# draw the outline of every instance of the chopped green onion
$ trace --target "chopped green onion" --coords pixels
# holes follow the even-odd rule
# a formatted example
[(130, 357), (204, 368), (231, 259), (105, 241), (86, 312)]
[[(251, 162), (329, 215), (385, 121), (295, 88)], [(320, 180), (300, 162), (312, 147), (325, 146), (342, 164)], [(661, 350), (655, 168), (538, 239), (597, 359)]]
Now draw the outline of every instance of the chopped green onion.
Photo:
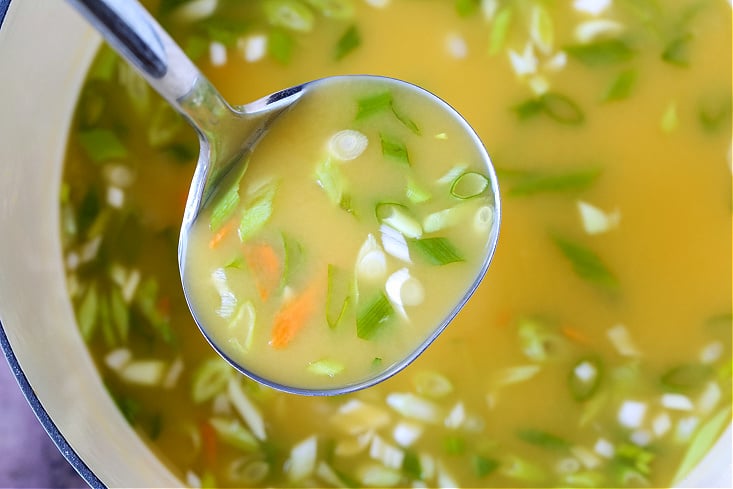
[(311, 373), (323, 376), (327, 376), (332, 378), (344, 370), (345, 366), (343, 363), (330, 359), (323, 359), (308, 363), (307, 370)]
[(259, 189), (250, 199), (244, 211), (239, 226), (238, 231), (239, 239), (243, 242), (250, 238), (262, 228), (269, 219), (272, 213), (273, 202), (277, 188), (277, 183), (271, 182)]
[(195, 61), (196, 61), (202, 57), (206, 54), (209, 48), (209, 40), (202, 36), (194, 35), (190, 35), (187, 39), (184, 46), (184, 53), (190, 58)]
[(416, 204), (423, 203), (429, 200), (432, 196), (430, 192), (426, 189), (418, 184), (412, 177), (408, 177), (406, 187), (406, 196), (410, 202)]
[(88, 287), (86, 292), (78, 308), (77, 319), (80, 332), (83, 338), (88, 342), (92, 339), (97, 321), (99, 307), (98, 302), (97, 288), (95, 283), (91, 283)]
[(383, 156), (393, 159), (403, 164), (410, 166), (410, 161), (408, 151), (406, 145), (402, 142), (390, 136), (380, 133), (380, 138)]
[(423, 476), (422, 473), (422, 466), (418, 454), (412, 450), (408, 449), (404, 451), (404, 456), (402, 462), (402, 470), (405, 475), (410, 478), (417, 480), (421, 480)]
[(354, 24), (349, 27), (340, 37), (335, 47), (334, 54), (334, 60), (340, 60), (353, 51), (361, 44), (361, 35), (356, 25)]
[(453, 385), (445, 375), (435, 371), (420, 371), (414, 376), (413, 381), (417, 393), (435, 399), (444, 397), (453, 392)]
[(553, 434), (540, 430), (529, 428), (525, 429), (522, 429), (518, 431), (517, 435), (521, 440), (534, 445), (552, 450), (565, 450), (569, 449), (570, 445), (567, 441)]
[(326, 17), (337, 19), (348, 19), (354, 17), (354, 8), (351, 0), (305, 0), (309, 5)]
[(216, 232), (234, 212), (239, 204), (240, 200), (239, 190), (241, 179), (244, 174), (246, 165), (242, 165), (241, 171), (229, 181), (226, 187), (222, 186), (219, 188), (219, 192), (215, 195), (212, 207), (209, 227), (212, 232)]
[(155, 148), (160, 148), (172, 143), (175, 137), (184, 125), (183, 119), (172, 107), (169, 103), (161, 101), (152, 112), (151, 118), (148, 124), (148, 143)]
[(284, 256), (283, 261), (283, 269), (280, 288), (283, 288), (290, 283), (292, 277), (296, 270), (302, 265), (304, 258), (304, 252), (302, 244), (294, 238), (287, 234), (281, 233)]
[(110, 293), (109, 306), (110, 319), (115, 328), (118, 337), (123, 343), (127, 343), (130, 326), (129, 312), (128, 307), (122, 295), (122, 293), (119, 287), (113, 287)]
[(371, 340), (390, 320), (394, 315), (394, 309), (384, 293), (380, 292), (377, 296), (359, 310), (357, 316), (357, 336), (362, 339), (367, 340)]
[(625, 99), (629, 97), (636, 83), (637, 77), (637, 71), (631, 69), (620, 72), (608, 87), (602, 98), (603, 101), (615, 101)]
[(360, 156), (366, 149), (369, 143), (367, 136), (359, 131), (347, 129), (336, 132), (329, 138), (328, 145), (330, 154), (335, 158), (342, 161), (350, 161)]
[(471, 464), (474, 473), (477, 478), (483, 478), (498, 469), (500, 465), (499, 461), (492, 459), (479, 455), (473, 455), (471, 458)]
[(166, 343), (171, 344), (175, 341), (175, 336), (171, 328), (169, 316), (159, 308), (160, 299), (158, 295), (159, 289), (159, 285), (155, 277), (149, 277), (137, 287), (135, 292), (134, 303), (138, 310), (156, 332)]
[(357, 113), (355, 118), (357, 121), (371, 116), (376, 113), (380, 112), (384, 110), (391, 109), (392, 105), (392, 94), (388, 91), (384, 91), (357, 100)]
[(671, 101), (667, 106), (662, 116), (660, 123), (660, 127), (664, 132), (669, 133), (673, 131), (677, 128), (679, 124), (679, 120), (677, 110), (677, 106), (675, 101)]
[(396, 118), (407, 128), (416, 135), (420, 135), (421, 131), (418, 125), (411, 119), (401, 112), (397, 110), (393, 103), (392, 105), (392, 111)]
[(517, 325), (517, 332), (522, 353), (531, 360), (538, 362), (544, 362), (555, 356), (559, 355), (565, 346), (565, 341), (558, 333), (557, 335), (549, 323), (538, 318), (524, 316), (519, 318)]
[(232, 17), (221, 17), (217, 16), (206, 19), (198, 23), (197, 27), (204, 30), (210, 42), (217, 42), (229, 47), (235, 45), (237, 41), (250, 27), (249, 22), (240, 20)]
[(507, 193), (511, 196), (528, 196), (540, 193), (551, 192), (562, 192), (583, 190), (592, 184), (601, 175), (601, 169), (597, 167), (569, 170), (565, 172), (549, 173), (526, 171), (517, 172), (516, 176), (512, 175), (507, 175), (507, 179), (511, 182), (510, 187)]
[(522, 458), (511, 455), (505, 460), (500, 469), (502, 474), (512, 479), (533, 483), (535, 484), (540, 483), (546, 480), (547, 476), (544, 470), (540, 467)]
[(307, 32), (312, 30), (315, 22), (315, 17), (312, 11), (304, 4), (298, 0), (265, 0), (262, 5), (266, 16), (271, 25), (282, 27), (300, 32)]
[(568, 55), (576, 59), (586, 65), (592, 67), (620, 63), (633, 58), (634, 52), (624, 41), (616, 39), (608, 39), (606, 40), (601, 40), (586, 44), (571, 45), (564, 48)]
[(327, 323), (331, 329), (337, 328), (343, 318), (351, 303), (350, 287), (351, 279), (346, 272), (334, 265), (328, 263), (327, 272), (327, 278), (326, 319)]
[(532, 7), (530, 34), (531, 38), (542, 53), (548, 54), (552, 51), (554, 39), (554, 28), (552, 18), (547, 9), (544, 8), (541, 3), (537, 3)]
[(115, 132), (105, 129), (92, 129), (78, 132), (79, 143), (90, 159), (96, 163), (104, 162), (109, 160), (126, 158), (128, 154), (127, 148), (120, 140)]
[(202, 362), (193, 373), (192, 380), (192, 398), (195, 404), (199, 404), (214, 398), (219, 393), (225, 391), (230, 378), (232, 377), (233, 371), (229, 364), (219, 357), (216, 356)]
[(159, 384), (161, 380), (166, 366), (164, 362), (160, 360), (150, 359), (152, 360), (133, 360), (127, 363), (119, 372), (120, 378), (124, 381), (132, 384), (148, 386), (154, 386)]
[[(252, 459), (252, 457), (244, 457), (234, 460), (229, 466), (228, 473), (232, 480), (236, 481), (242, 487), (255, 487), (259, 484), (269, 475), (271, 470), (270, 464), (267, 460)], [(219, 487), (215, 485), (205, 485), (202, 483), (201, 488)]]
[(489, 186), (489, 178), (477, 172), (466, 172), (457, 177), (452, 183), (450, 189), (450, 194), (455, 198), (463, 200), (480, 196)]
[(268, 34), (268, 45), (267, 43), (268, 52), (275, 60), (283, 64), (288, 64), (292, 57), (293, 50), (295, 46), (295, 41), (292, 35), (284, 29), (272, 28)]
[(422, 255), (430, 264), (440, 266), (452, 263), (461, 262), (465, 260), (461, 254), (447, 238), (441, 237), (430, 237), (432, 238), (412, 239), (411, 243)]
[(257, 440), (252, 434), (239, 420), (232, 418), (212, 417), (208, 421), (223, 442), (237, 449), (247, 452), (256, 452), (259, 448), (259, 444)]
[(602, 365), (599, 359), (595, 358), (584, 358), (575, 363), (568, 376), (568, 383), (571, 395), (576, 401), (585, 401), (592, 397), (596, 392), (600, 384), (602, 377)]
[(286, 472), (291, 483), (303, 480), (311, 475), (315, 469), (315, 465), (317, 456), (318, 440), (316, 435), (312, 435), (307, 438), (294, 445), (291, 450), (289, 459), (285, 462)]
[(494, 18), (489, 39), (489, 43), (488, 54), (492, 56), (501, 52), (506, 41), (511, 26), (512, 14), (512, 10), (511, 5), (506, 5), (499, 10)]
[(662, 60), (666, 62), (677, 66), (684, 67), (689, 66), (689, 56), (690, 58), (689, 47), (693, 37), (688, 31), (671, 40), (665, 48), (661, 56)]
[(345, 190), (347, 185), (338, 163), (330, 158), (327, 158), (317, 165), (315, 172), (316, 181), (326, 194), (329, 200), (334, 204), (340, 206), (343, 200), (345, 194)]
[(530, 118), (541, 114), (544, 107), (541, 98), (531, 98), (513, 107), (512, 109), (516, 114), (520, 121), (526, 120)]
[(446, 453), (450, 455), (462, 455), (465, 451), (465, 441), (462, 437), (455, 435), (450, 435), (445, 437), (443, 441), (443, 448)]
[(435, 232), (459, 224), (464, 213), (464, 209), (460, 207), (453, 207), (446, 209), (429, 214), (423, 220), (422, 224), (424, 232), (429, 233)]
[(673, 480), (673, 484), (676, 485), (695, 467), (705, 454), (709, 452), (725, 427), (730, 424), (731, 416), (731, 408), (728, 406), (722, 409), (701, 426), (691, 441), (689, 442), (688, 447), (678, 467), (677, 472)]
[(246, 352), (251, 348), (254, 337), (254, 332), (256, 320), (256, 311), (252, 302), (248, 300), (239, 305), (230, 321), (228, 325), (228, 332), (230, 336), (229, 341), (238, 350)]
[(476, 12), (479, 8), (480, 4), (480, 0), (454, 0), (455, 9), (459, 16), (464, 17), (470, 16)]
[(92, 65), (88, 74), (89, 79), (98, 79), (104, 81), (110, 81), (112, 78), (118, 65), (119, 58), (117, 54), (113, 49), (106, 45), (103, 45), (100, 49), (98, 54)]
[(375, 209), (375, 214), (379, 223), (387, 225), (398, 231), (407, 238), (419, 238), (422, 234), (422, 228), (419, 222), (411, 216), (406, 206), (395, 203), (382, 203), (378, 203)]
[(677, 391), (686, 391), (695, 390), (701, 388), (706, 380), (711, 377), (713, 372), (710, 366), (701, 364), (685, 364), (673, 368), (665, 372), (660, 379), (662, 385), (666, 390)]
[(574, 272), (581, 278), (605, 290), (612, 292), (618, 289), (618, 280), (596, 253), (584, 246), (557, 235), (551, 238), (561, 253), (571, 262)]
[(548, 92), (543, 94), (540, 98), (543, 110), (547, 115), (558, 122), (571, 125), (576, 125), (584, 122), (584, 115), (578, 105), (567, 97), (558, 93)]

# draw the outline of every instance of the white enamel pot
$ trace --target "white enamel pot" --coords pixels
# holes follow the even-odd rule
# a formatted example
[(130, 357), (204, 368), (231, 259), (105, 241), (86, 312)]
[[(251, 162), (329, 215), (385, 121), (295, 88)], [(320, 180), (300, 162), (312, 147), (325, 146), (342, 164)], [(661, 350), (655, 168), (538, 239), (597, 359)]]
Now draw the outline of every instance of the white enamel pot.
[[(100, 42), (99, 36), (62, 0), (0, 0), (0, 169), (0, 343), (24, 393), (46, 430), (69, 461), (90, 485), (96, 487), (179, 487), (183, 485), (158, 459), (129, 426), (106, 391), (77, 329), (71, 306), (66, 294), (59, 230), (58, 204), (62, 163), (73, 107), (87, 68)], [(683, 483), (682, 487), (731, 487), (731, 430), (730, 426), (715, 447)]]

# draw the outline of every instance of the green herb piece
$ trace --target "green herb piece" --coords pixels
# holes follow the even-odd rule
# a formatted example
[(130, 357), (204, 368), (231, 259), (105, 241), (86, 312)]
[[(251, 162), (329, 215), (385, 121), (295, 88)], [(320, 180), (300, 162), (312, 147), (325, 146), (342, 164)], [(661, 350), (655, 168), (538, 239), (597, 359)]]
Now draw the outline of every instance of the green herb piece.
[(499, 468), (500, 464), (497, 460), (484, 457), (480, 455), (475, 455), (471, 457), (471, 465), (474, 473), (477, 478), (483, 478), (487, 476)]
[(97, 321), (99, 307), (98, 302), (97, 288), (95, 283), (91, 283), (87, 289), (77, 310), (77, 320), (80, 332), (85, 341), (88, 342), (92, 339)]
[(702, 364), (685, 364), (672, 368), (667, 371), (660, 377), (661, 385), (665, 390), (678, 391), (689, 391), (701, 388), (706, 380), (711, 377), (713, 372), (710, 366)]
[(517, 114), (518, 118), (522, 121), (539, 115), (543, 112), (544, 108), (541, 98), (533, 98), (525, 101), (513, 107), (512, 110)]
[(555, 330), (547, 321), (537, 317), (521, 316), (517, 322), (517, 333), (521, 351), (528, 358), (536, 362), (544, 362), (559, 355), (566, 347), (566, 340), (560, 335)]
[(327, 272), (326, 322), (331, 329), (336, 329), (341, 322), (351, 303), (350, 286), (351, 282), (351, 278), (348, 273), (334, 265), (328, 263)]
[[(500, 469), (502, 474), (509, 478), (535, 484), (541, 483), (547, 479), (547, 475), (543, 469), (525, 459), (513, 455), (506, 458)], [(543, 487), (538, 484), (533, 487)]]
[(205, 37), (198, 35), (191, 35), (186, 40), (185, 44), (183, 45), (184, 53), (192, 60), (196, 61), (203, 57), (208, 51), (210, 42)]
[(590, 186), (597, 179), (601, 172), (601, 168), (596, 167), (569, 170), (565, 172), (551, 173), (547, 173), (528, 171), (520, 171), (506, 177), (511, 183), (507, 195), (516, 197), (521, 196), (529, 196), (542, 193), (578, 191), (582, 190)]
[(391, 110), (393, 98), (391, 92), (387, 91), (383, 91), (357, 100), (357, 113), (355, 119), (357, 121), (371, 116), (385, 110)]
[(227, 182), (226, 186), (221, 185), (212, 205), (209, 228), (212, 232), (216, 232), (231, 217), (238, 206), (240, 201), (240, 195), (239, 191), (241, 179), (244, 174), (247, 165), (242, 165), (242, 168)]
[(637, 74), (636, 70), (629, 69), (621, 72), (617, 76), (608, 87), (602, 98), (603, 101), (616, 101), (625, 99), (629, 97), (636, 83), (637, 78)]
[(218, 394), (226, 389), (229, 381), (233, 373), (231, 366), (218, 356), (216, 356), (202, 362), (193, 373), (191, 386), (191, 390), (192, 399), (197, 405), (212, 399)]
[(731, 408), (728, 406), (722, 409), (713, 416), (700, 427), (690, 442), (681, 462), (678, 467), (677, 472), (673, 479), (673, 485), (677, 485), (702, 459), (705, 454), (707, 454), (716, 442), (721, 433), (731, 422)]
[(236, 449), (251, 453), (259, 450), (259, 445), (257, 440), (251, 432), (238, 420), (234, 418), (212, 417), (208, 421), (222, 442)]
[(330, 359), (320, 359), (322, 360), (315, 361), (308, 364), (307, 369), (310, 373), (323, 376), (333, 377), (343, 371), (345, 367), (343, 363)]
[(459, 16), (464, 17), (470, 16), (478, 11), (480, 4), (480, 0), (454, 0), (455, 9)]
[(403, 142), (382, 133), (380, 133), (380, 138), (383, 156), (393, 159), (402, 164), (410, 166), (410, 161), (408, 151), (406, 146)]
[(449, 455), (462, 455), (465, 451), (465, 441), (462, 437), (455, 435), (450, 435), (445, 437), (443, 441), (443, 448), (445, 452)]
[(417, 238), (421, 236), (423, 231), (420, 224), (411, 214), (406, 206), (396, 203), (389, 203), (379, 202), (375, 208), (375, 215), (379, 223), (388, 225), (408, 238)]
[(137, 422), (138, 417), (142, 409), (142, 408), (139, 402), (129, 397), (115, 397), (115, 402), (119, 409), (122, 414), (129, 424), (134, 426)]
[(372, 361), (371, 364), (372, 368), (380, 368), (383, 362), (383, 359), (379, 357), (375, 357)]
[(326, 158), (317, 165), (315, 172), (316, 181), (326, 194), (331, 203), (339, 206), (343, 208), (342, 204), (345, 197), (345, 192), (347, 185), (346, 181), (341, 171), (340, 163), (329, 158)]
[(88, 74), (88, 79), (96, 79), (104, 81), (110, 81), (115, 74), (115, 70), (118, 64), (119, 58), (115, 51), (107, 45), (103, 45), (93, 63)]
[(577, 401), (585, 401), (592, 397), (596, 392), (601, 382), (603, 370), (601, 361), (597, 358), (591, 357), (589, 358), (584, 358), (575, 363), (569, 373), (568, 378), (568, 386), (572, 397)]
[(283, 64), (288, 64), (292, 58), (292, 54), (295, 46), (295, 40), (290, 33), (283, 29), (273, 28), (268, 35), (268, 45), (267, 43), (268, 52), (275, 60)]
[(614, 274), (610, 271), (597, 254), (588, 248), (558, 235), (554, 235), (552, 239), (554, 243), (565, 257), (570, 261), (576, 274), (581, 278), (599, 287), (608, 291), (616, 291), (618, 288), (618, 281)]
[(669, 133), (673, 131), (678, 127), (679, 123), (679, 119), (677, 111), (677, 105), (675, 101), (671, 101), (667, 106), (662, 116), (660, 123), (660, 127), (663, 132)]
[(411, 177), (408, 177), (406, 187), (406, 197), (414, 204), (418, 204), (423, 203), (427, 201), (432, 197), (431, 193), (417, 182)]
[(354, 24), (347, 28), (345, 32), (340, 37), (335, 47), (334, 54), (334, 60), (340, 60), (357, 48), (361, 43), (361, 35), (356, 25)]
[(430, 238), (414, 239), (410, 241), (413, 247), (425, 258), (427, 262), (433, 265), (441, 266), (453, 263), (465, 261), (465, 259), (453, 244), (446, 237), (432, 237)]
[(117, 136), (115, 132), (105, 129), (92, 129), (78, 132), (79, 143), (89, 158), (96, 163), (100, 163), (114, 159), (121, 159), (127, 157), (128, 153), (127, 149)]
[(241, 242), (248, 240), (261, 229), (262, 229), (271, 216), (272, 212), (273, 203), (277, 188), (277, 183), (271, 182), (259, 189), (249, 201), (243, 212), (238, 230), (238, 234)]
[(379, 294), (359, 310), (357, 316), (357, 336), (362, 339), (367, 340), (373, 339), (378, 332), (385, 326), (394, 315), (394, 310), (384, 293), (380, 292)]
[(671, 40), (665, 48), (661, 56), (662, 60), (670, 64), (682, 67), (687, 67), (689, 64), (690, 52), (690, 45), (693, 38), (689, 32), (686, 32)]
[(304, 4), (298, 0), (265, 0), (262, 4), (266, 17), (271, 25), (281, 27), (300, 32), (308, 32), (312, 30), (315, 22), (315, 17), (312, 11)]
[(639, 484), (639, 482), (646, 482), (646, 477), (650, 472), (650, 465), (654, 458), (654, 454), (647, 449), (632, 444), (624, 443), (617, 447), (616, 446), (615, 455), (611, 463), (611, 470), (615, 480), (619, 484), (623, 487), (633, 483)]
[(605, 483), (605, 476), (600, 472), (588, 470), (586, 471), (579, 471), (565, 474), (563, 478), (563, 483), (570, 487), (582, 487), (586, 488), (599, 487), (608, 487), (607, 483)]
[(710, 133), (714, 133), (729, 125), (731, 121), (732, 105), (730, 93), (723, 97), (708, 98), (700, 103), (698, 114), (698, 119), (704, 130)]
[(402, 463), (402, 471), (408, 478), (416, 480), (421, 480), (423, 476), (422, 475), (422, 468), (420, 460), (418, 455), (415, 451), (408, 449), (404, 450), (404, 455)]
[(578, 105), (566, 96), (552, 92), (548, 92), (538, 97), (521, 103), (513, 108), (520, 120), (525, 120), (543, 113), (558, 122), (569, 125), (578, 125), (585, 121), (585, 117)]
[(290, 283), (294, 274), (302, 264), (304, 259), (304, 250), (302, 245), (298, 240), (285, 233), (281, 234), (284, 255), (283, 262), (283, 269), (281, 281), (281, 289)]
[(155, 148), (160, 148), (168, 145), (172, 143), (176, 136), (184, 125), (182, 117), (166, 102), (159, 102), (153, 111), (148, 125), (147, 138), (149, 144)]
[(424, 396), (435, 399), (442, 398), (453, 392), (453, 385), (448, 378), (439, 372), (431, 371), (420, 371), (414, 376), (413, 381), (414, 386), (417, 393)]
[(306, 0), (309, 5), (325, 17), (337, 19), (351, 19), (354, 15), (354, 11), (353, 2), (350, 0)]
[(624, 41), (615, 39), (595, 41), (591, 43), (566, 46), (564, 49), (568, 55), (590, 67), (594, 67), (619, 63), (627, 61), (634, 56), (634, 52)]
[(489, 42), (488, 54), (492, 56), (501, 52), (508, 36), (511, 25), (512, 15), (512, 11), (511, 6), (508, 5), (503, 7), (497, 12), (492, 24)]
[(553, 434), (540, 430), (529, 428), (517, 431), (517, 436), (523, 441), (544, 448), (552, 450), (566, 450), (570, 447), (570, 443), (563, 439)]
[(489, 186), (489, 178), (477, 172), (465, 172), (456, 178), (452, 183), (450, 189), (450, 194), (454, 197), (458, 199), (464, 200), (480, 196)]

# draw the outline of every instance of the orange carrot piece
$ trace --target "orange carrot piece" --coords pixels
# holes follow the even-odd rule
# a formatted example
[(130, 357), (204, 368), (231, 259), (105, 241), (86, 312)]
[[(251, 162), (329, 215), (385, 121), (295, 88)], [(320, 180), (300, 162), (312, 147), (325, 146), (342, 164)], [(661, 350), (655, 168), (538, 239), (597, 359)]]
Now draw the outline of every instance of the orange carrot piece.
[(275, 348), (285, 348), (295, 336), (303, 327), (315, 309), (318, 289), (313, 283), (307, 288), (301, 294), (293, 298), (285, 304), (275, 317), (270, 345)]
[(215, 464), (217, 457), (217, 445), (218, 445), (216, 432), (211, 424), (206, 421), (202, 421), (199, 426), (199, 429), (201, 437), (201, 444), (205, 461), (209, 465)]
[(255, 275), (255, 281), (258, 292), (263, 301), (267, 301), (271, 293), (279, 284), (281, 273), (281, 263), (280, 258), (272, 246), (265, 244), (253, 244), (245, 247), (244, 250), (245, 257), (248, 265)]
[(219, 245), (224, 238), (234, 229), (236, 220), (232, 219), (222, 226), (214, 235), (209, 242), (210, 249), (212, 249)]
[(583, 333), (577, 329), (570, 326), (563, 326), (561, 329), (562, 334), (571, 340), (575, 342), (583, 345), (587, 345), (591, 344), (591, 340)]

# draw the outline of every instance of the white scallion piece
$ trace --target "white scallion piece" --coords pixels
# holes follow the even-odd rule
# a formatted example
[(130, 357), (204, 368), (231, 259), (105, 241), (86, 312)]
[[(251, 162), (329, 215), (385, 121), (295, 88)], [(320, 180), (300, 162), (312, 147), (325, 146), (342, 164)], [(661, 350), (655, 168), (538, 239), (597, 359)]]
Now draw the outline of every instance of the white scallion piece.
[(508, 367), (495, 371), (492, 376), (492, 384), (498, 386), (510, 385), (526, 381), (534, 377), (542, 368), (538, 365), (522, 365), (520, 366)]
[(494, 18), (499, 7), (498, 0), (481, 0), (481, 10), (484, 16), (487, 21), (492, 21)]
[(691, 438), (698, 426), (700, 419), (696, 416), (690, 416), (678, 420), (677, 425), (675, 432), (675, 439), (678, 443), (682, 443), (687, 442)]
[(538, 97), (543, 95), (550, 91), (550, 84), (548, 80), (545, 76), (539, 74), (535, 74), (529, 78), (528, 83), (530, 89), (534, 95)]
[(364, 486), (371, 487), (392, 487), (398, 485), (402, 477), (401, 471), (385, 467), (381, 465), (371, 463), (361, 466), (357, 471), (359, 480)]
[(579, 460), (584, 467), (591, 470), (596, 468), (600, 466), (601, 461), (595, 453), (589, 449), (583, 446), (577, 445), (570, 448), (571, 453)]
[(581, 467), (581, 462), (577, 458), (573, 457), (565, 457), (557, 461), (555, 465), (555, 469), (557, 473), (565, 475), (575, 473), (579, 471)]
[(576, 377), (580, 380), (584, 382), (588, 382), (594, 379), (598, 374), (597, 369), (591, 362), (587, 361), (583, 361), (576, 366), (573, 372)]
[(456, 59), (465, 59), (468, 53), (468, 48), (467, 44), (465, 40), (460, 34), (454, 33), (449, 33), (445, 39), (445, 47), (448, 54), (452, 57)]
[(408, 246), (404, 235), (389, 225), (384, 224), (380, 226), (381, 239), (383, 248), (386, 253), (406, 263), (412, 263), (411, 260)]
[(200, 477), (192, 471), (190, 470), (186, 472), (185, 478), (187, 486), (196, 489), (201, 488), (202, 485)]
[(319, 461), (315, 473), (318, 478), (323, 482), (327, 484), (332, 487), (345, 487), (338, 475), (333, 469), (330, 465), (323, 461)]
[(609, 441), (604, 438), (599, 438), (594, 446), (594, 451), (599, 455), (603, 457), (608, 459), (613, 458), (615, 453), (615, 449), (613, 445)]
[(593, 205), (579, 200), (577, 206), (581, 221), (585, 232), (592, 235), (606, 232), (618, 226), (620, 219), (620, 212), (617, 210), (608, 213)]
[(421, 282), (416, 278), (412, 276), (407, 268), (402, 268), (389, 276), (385, 284), (385, 290), (390, 301), (404, 319), (408, 317), (404, 307), (406, 306), (410, 307), (417, 306), (423, 303), (425, 295), (424, 288)]
[(567, 54), (563, 51), (559, 51), (551, 57), (544, 62), (544, 68), (550, 71), (560, 71), (566, 66), (567, 62)]
[(234, 376), (228, 380), (228, 395), (235, 409), (246, 423), (256, 438), (262, 440), (266, 440), (266, 433), (264, 420), (258, 408), (251, 401), (242, 388), (238, 377)]
[(412, 380), (417, 393), (435, 399), (444, 397), (453, 392), (453, 385), (449, 379), (444, 375), (436, 371), (424, 370), (416, 373)]
[(356, 268), (358, 277), (364, 279), (371, 281), (379, 281), (383, 280), (386, 274), (387, 266), (385, 253), (378, 243), (374, 236), (370, 233), (365, 241), (362, 245), (357, 256)]
[(404, 457), (404, 452), (400, 449), (392, 445), (376, 434), (372, 439), (370, 446), (369, 453), (370, 458), (380, 462), (386, 467), (394, 469), (401, 469)]
[(226, 416), (230, 415), (232, 411), (231, 407), (231, 403), (228, 396), (226, 392), (221, 392), (216, 394), (212, 401), (211, 408), (212, 412), (217, 415), (222, 416)]
[(262, 34), (254, 34), (241, 38), (237, 40), (237, 47), (241, 52), (243, 57), (246, 61), (251, 63), (256, 62), (264, 58), (267, 53), (267, 37)]
[(647, 409), (646, 403), (640, 401), (628, 400), (622, 403), (619, 410), (617, 419), (622, 426), (633, 429), (638, 428), (642, 425)]
[(227, 62), (227, 49), (225, 45), (219, 42), (215, 41), (210, 43), (209, 48), (209, 56), (211, 65), (217, 67), (224, 66)]
[(696, 403), (699, 412), (704, 415), (710, 413), (718, 404), (722, 397), (722, 392), (717, 382), (711, 381), (707, 383), (707, 384)]
[(80, 246), (79, 255), (80, 263), (86, 263), (92, 260), (97, 257), (102, 239), (101, 235), (90, 239)]
[(179, 356), (173, 361), (169, 367), (163, 380), (162, 387), (165, 389), (172, 389), (176, 386), (181, 375), (184, 369), (184, 363), (183, 358)]
[(652, 440), (652, 433), (644, 429), (640, 429), (635, 431), (631, 433), (630, 438), (631, 442), (636, 445), (642, 447), (648, 446)]
[(214, 12), (218, 5), (218, 0), (192, 0), (184, 3), (174, 11), (173, 16), (177, 21), (182, 21), (190, 23), (210, 17)]
[(532, 9), (530, 20), (530, 37), (539, 51), (546, 55), (550, 54), (553, 48), (554, 40), (554, 29), (552, 19), (547, 10), (540, 4), (535, 4)]
[(574, 4), (574, 8), (578, 11), (589, 14), (594, 15), (599, 15), (609, 8), (613, 0), (575, 0)]
[(146, 386), (154, 386), (159, 385), (161, 381), (166, 368), (166, 363), (161, 360), (149, 359), (151, 360), (130, 360), (119, 372), (121, 379), (128, 383)]
[(368, 5), (375, 8), (385, 8), (389, 5), (390, 1), (391, 0), (365, 0)]
[(452, 207), (441, 211), (437, 211), (426, 216), (423, 220), (422, 226), (425, 233), (430, 233), (435, 232), (446, 228), (454, 226), (460, 222), (461, 218), (461, 207)]
[(711, 364), (715, 362), (720, 359), (724, 351), (724, 347), (722, 343), (718, 341), (714, 341), (704, 346), (700, 353), (699, 357), (701, 362), (705, 364)]
[[(250, 350), (253, 340), (256, 321), (256, 311), (252, 302), (248, 300), (240, 305), (237, 309), (228, 327), (229, 332), (233, 334), (230, 340), (237, 347), (245, 351)], [(240, 343), (240, 338), (244, 339)]]
[(682, 394), (674, 393), (666, 393), (661, 396), (661, 405), (666, 408), (671, 410), (684, 411), (691, 411), (693, 408), (693, 404), (691, 400), (686, 396)]
[(436, 183), (443, 185), (444, 184), (452, 184), (458, 177), (466, 172), (467, 168), (466, 164), (460, 164), (455, 166), (450, 169), (443, 175), (436, 180)]
[(67, 271), (71, 271), (76, 270), (80, 263), (80, 258), (78, 253), (72, 251), (67, 254), (65, 262)]
[(367, 148), (369, 140), (366, 135), (356, 130), (350, 130), (348, 129), (339, 131), (332, 135), (328, 142), (328, 148), (331, 155), (335, 158), (342, 161), (348, 161), (353, 160), (362, 155)]
[(454, 406), (444, 420), (444, 427), (451, 429), (457, 429), (462, 427), (465, 422), (467, 418), (463, 402), (459, 401)]
[(213, 271), (211, 276), (212, 282), (220, 297), (220, 303), (219, 307), (216, 311), (217, 314), (223, 318), (230, 318), (234, 312), (237, 305), (237, 298), (229, 287), (225, 269), (223, 268), (218, 268)]
[(377, 206), (377, 217), (382, 225), (387, 225), (396, 230), (407, 238), (420, 238), (423, 232), (421, 224), (406, 211), (403, 206), (392, 204), (381, 204)]
[(616, 21), (605, 19), (593, 19), (581, 23), (576, 26), (574, 33), (575, 39), (581, 43), (589, 43), (603, 36), (614, 35), (620, 33), (623, 29), (623, 25)]
[(127, 348), (118, 348), (111, 351), (106, 355), (104, 359), (104, 363), (111, 369), (118, 372), (122, 370), (132, 359), (132, 355), (131, 351)]
[(125, 199), (125, 192), (121, 188), (111, 185), (107, 187), (107, 191), (106, 196), (107, 204), (114, 208), (119, 209), (124, 205)]
[(662, 437), (671, 429), (672, 423), (670, 416), (665, 411), (656, 415), (652, 421), (652, 431), (657, 438)]
[(614, 326), (607, 331), (607, 334), (611, 342), (618, 352), (620, 354), (624, 356), (636, 357), (641, 356), (641, 353), (633, 341), (627, 328), (622, 323)]
[(533, 46), (531, 42), (526, 43), (524, 50), (521, 54), (512, 49), (508, 50), (509, 61), (513, 70), (517, 76), (522, 77), (536, 73), (538, 66), (538, 60), (534, 52)]
[(141, 279), (141, 275), (139, 269), (130, 270), (125, 281), (121, 286), (122, 297), (127, 304), (131, 302), (134, 297)]
[(135, 176), (132, 170), (128, 166), (121, 164), (106, 164), (102, 171), (106, 181), (111, 185), (122, 188), (126, 188), (134, 182)]
[(389, 406), (404, 417), (434, 424), (439, 423), (441, 417), (441, 411), (438, 405), (428, 400), (410, 393), (392, 393), (387, 396), (386, 402)]
[(372, 438), (374, 435), (374, 431), (369, 431), (360, 434), (355, 437), (348, 437), (344, 438), (337, 443), (333, 453), (340, 457), (351, 457), (362, 453), (370, 443)]
[(404, 420), (397, 423), (394, 428), (392, 434), (393, 434), (393, 438), (397, 444), (403, 447), (410, 447), (418, 440), (424, 431), (422, 425), (408, 420)]
[(338, 429), (342, 432), (351, 435), (358, 434), (383, 428), (391, 423), (391, 417), (388, 411), (379, 406), (356, 399), (351, 399), (341, 406), (330, 418), (330, 422)]
[(291, 482), (296, 482), (301, 481), (312, 475), (316, 467), (317, 447), (317, 439), (316, 435), (312, 435), (294, 446), (291, 450), (289, 458), (285, 463), (284, 469), (287, 474), (288, 478)]
[(450, 473), (442, 462), (438, 462), (437, 467), (437, 487), (445, 489), (454, 489), (460, 487), (454, 476)]

